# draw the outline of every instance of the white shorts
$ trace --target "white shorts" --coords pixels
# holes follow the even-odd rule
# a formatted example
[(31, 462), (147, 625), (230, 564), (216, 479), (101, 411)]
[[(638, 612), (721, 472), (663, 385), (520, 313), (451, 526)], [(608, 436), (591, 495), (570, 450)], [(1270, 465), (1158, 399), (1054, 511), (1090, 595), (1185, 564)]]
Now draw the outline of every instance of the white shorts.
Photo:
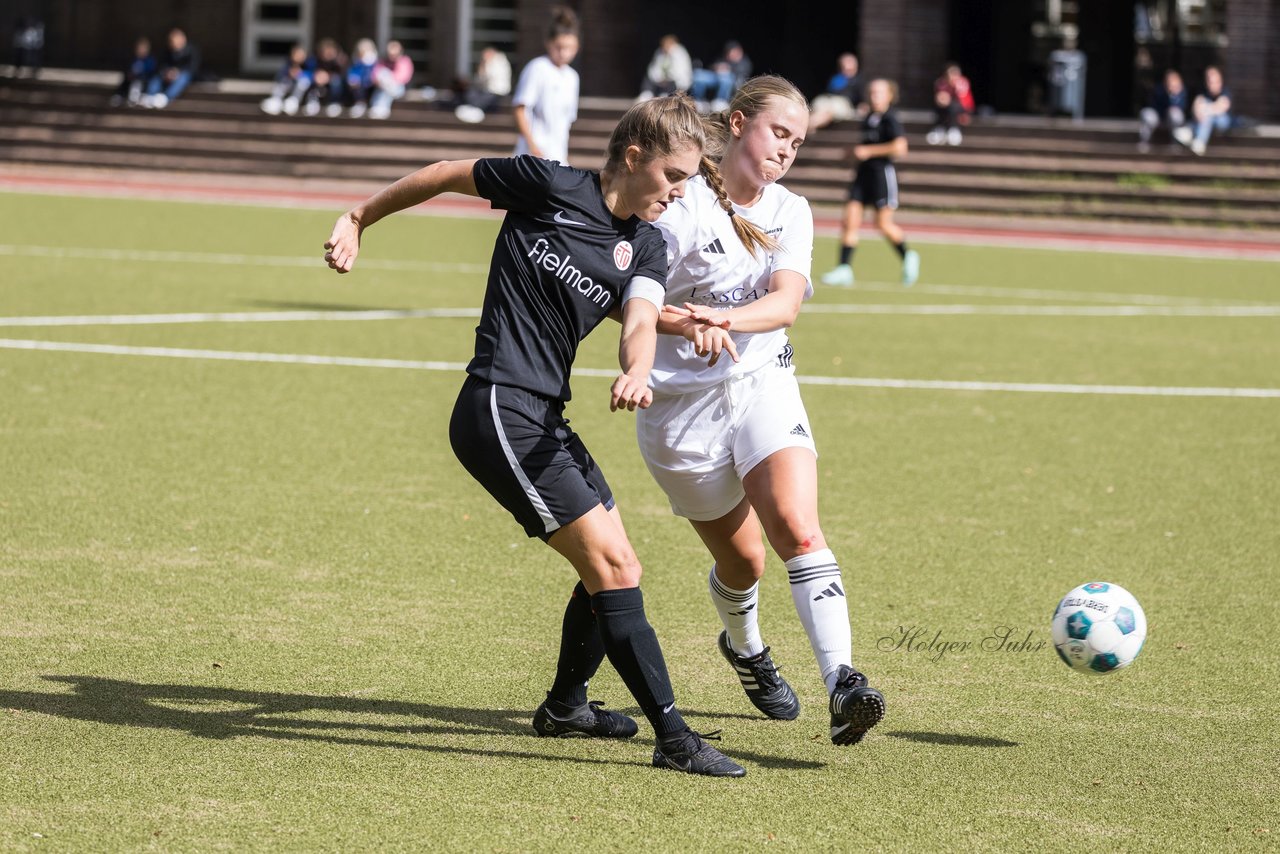
[(674, 514), (699, 521), (711, 521), (725, 516), (746, 497), (741, 481), (758, 463), (779, 450), (794, 447), (806, 448), (817, 455), (812, 431), (793, 370), (770, 365), (746, 375), (734, 376), (710, 388), (682, 395), (655, 396), (651, 407), (638, 411), (637, 432), (641, 453), (652, 475), (668, 496)]

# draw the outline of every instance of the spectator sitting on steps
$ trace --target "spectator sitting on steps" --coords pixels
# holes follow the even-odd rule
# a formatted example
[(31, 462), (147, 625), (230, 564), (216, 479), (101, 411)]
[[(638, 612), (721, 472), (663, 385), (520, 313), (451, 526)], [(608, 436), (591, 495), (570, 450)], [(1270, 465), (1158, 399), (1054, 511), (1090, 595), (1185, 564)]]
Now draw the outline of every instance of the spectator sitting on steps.
[(647, 68), (646, 75), (638, 100), (642, 101), (657, 97), (688, 91), (692, 83), (693, 70), (690, 55), (674, 33), (662, 36)]
[(946, 144), (956, 146), (961, 145), (962, 137), (960, 125), (967, 124), (976, 106), (968, 79), (964, 77), (958, 64), (950, 63), (946, 67), (943, 75), (935, 81), (935, 127), (926, 135), (926, 141), (932, 145)]
[(459, 94), (455, 103), (455, 116), (462, 121), (469, 123), (480, 123), (487, 113), (495, 107), (499, 99), (510, 94), (512, 87), (512, 68), (506, 56), (494, 46), (486, 46), (483, 50), (473, 78), (458, 87)]
[(1185, 125), (1187, 116), (1188, 96), (1181, 76), (1178, 71), (1170, 69), (1165, 72), (1163, 82), (1152, 89), (1148, 103), (1139, 113), (1140, 120), (1138, 150), (1143, 153), (1150, 151), (1150, 140), (1155, 130), (1162, 125), (1169, 128), (1175, 137)]
[(42, 63), (45, 37), (44, 36), (44, 23), (37, 17), (21, 17), (17, 19), (13, 34), (14, 62), (14, 77), (22, 76), (23, 68), (29, 69), (32, 77), (38, 76)]
[(152, 55), (150, 39), (140, 36), (135, 42), (133, 58), (123, 73), (121, 83), (109, 101), (113, 107), (126, 103), (131, 106), (136, 106), (141, 103), (144, 91), (157, 69), (156, 58)]
[(269, 97), (262, 102), (261, 109), (269, 115), (277, 115), (282, 111), (291, 116), (297, 113), (303, 97), (312, 84), (312, 64), (309, 60), (304, 46), (299, 43), (293, 45), (289, 56), (277, 74)]
[(373, 87), (370, 99), (368, 114), (371, 119), (385, 119), (389, 117), (392, 103), (403, 97), (414, 73), (414, 63), (404, 52), (402, 44), (398, 41), (392, 39), (386, 45), (383, 57), (376, 63), (373, 74)]
[(346, 90), (350, 105), (349, 115), (353, 118), (363, 117), (367, 111), (374, 86), (374, 72), (378, 59), (377, 47), (372, 40), (366, 38), (358, 40), (346, 77)]
[(144, 106), (161, 110), (180, 96), (194, 79), (199, 70), (200, 60), (199, 51), (194, 45), (190, 44), (184, 31), (179, 28), (173, 28), (168, 34), (168, 47), (161, 56), (159, 66), (159, 73), (150, 80), (147, 89), (147, 97), (142, 100)]
[(863, 82), (859, 72), (859, 63), (855, 54), (847, 52), (838, 56), (837, 71), (828, 82), (826, 91), (813, 99), (809, 128), (810, 133), (838, 121), (850, 121), (865, 115), (867, 111)]
[(1220, 69), (1215, 66), (1209, 66), (1204, 71), (1205, 89), (1194, 101), (1193, 108), (1195, 127), (1194, 135), (1189, 127), (1183, 127), (1174, 131), (1175, 140), (1190, 147), (1192, 152), (1199, 156), (1204, 155), (1211, 135), (1215, 130), (1226, 131), (1234, 127), (1235, 121), (1231, 111), (1232, 103), (1229, 89), (1225, 86)]

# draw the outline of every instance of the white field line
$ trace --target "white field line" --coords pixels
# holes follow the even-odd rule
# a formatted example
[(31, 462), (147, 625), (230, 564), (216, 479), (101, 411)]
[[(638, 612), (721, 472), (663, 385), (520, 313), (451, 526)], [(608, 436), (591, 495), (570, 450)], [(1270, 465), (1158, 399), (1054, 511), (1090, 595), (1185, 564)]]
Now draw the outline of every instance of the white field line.
[[(0, 256), (29, 257), (58, 259), (203, 264), (237, 266), (298, 267), (324, 270), (325, 264), (319, 251), (313, 256), (281, 256), (200, 252), (135, 250), (76, 247), (0, 245)], [(358, 267), (365, 269), (432, 272), (485, 273), (490, 269), (487, 264), (455, 262), (422, 262), (364, 258), (358, 261)]]
[(954, 304), (922, 305), (898, 304), (809, 304), (802, 309), (802, 313), (839, 314), (970, 316), (1047, 316), (1070, 317), (1280, 317), (1280, 305), (1116, 305), (1094, 306), (1040, 305), (976, 305)]
[(172, 324), (279, 322), (302, 321), (364, 321), (421, 318), (478, 318), (481, 313), (481, 308), (442, 308), (428, 309), (345, 311), (324, 310), (310, 311), (179, 313), (165, 314), (61, 316), (0, 317), (0, 327), (43, 327), (117, 325), (149, 325)]
[[(1211, 398), (1280, 398), (1280, 388), (1182, 387), (952, 381), (806, 376), (799, 376), (798, 380), (803, 384), (847, 387), (983, 392), (1001, 392)], [(8, 349), (233, 361), (443, 371), (465, 371), (465, 363), (310, 355), (131, 346), (10, 339), (0, 339), (0, 349)], [(604, 369), (573, 369), (574, 376), (613, 378), (618, 372)]]
[[(459, 307), (432, 309), (396, 309), (353, 311), (327, 310), (262, 312), (210, 312), (122, 315), (69, 315), (0, 317), (0, 328), (28, 328), (86, 326), (131, 326), (177, 324), (324, 321), (367, 321), (428, 318), (478, 318), (481, 308)], [(803, 312), (816, 314), (879, 315), (1117, 317), (1280, 317), (1280, 305), (1242, 306), (1059, 306), (978, 305), (812, 304), (804, 307)]]
[(1012, 298), (1032, 300), (1057, 300), (1071, 302), (1090, 302), (1124, 304), (1177, 305), (1256, 304), (1256, 301), (1235, 299), (1206, 299), (1165, 295), (1136, 294), (979, 286), (939, 284), (917, 284), (908, 288), (899, 283), (885, 282), (859, 282), (854, 287), (853, 292), (862, 291), (905, 294), (910, 292), (943, 295)]
[[(206, 264), (241, 266), (296, 267), (325, 269), (319, 253), (314, 256), (280, 256), (227, 253), (135, 250), (78, 247), (31, 246), (0, 244), (0, 256), (116, 261)], [(900, 284), (884, 282), (859, 282), (855, 289), (864, 291), (901, 293), (908, 292), (948, 295), (1106, 303), (1172, 305), (1253, 304), (1254, 300), (1204, 299), (1166, 295), (1136, 294), (937, 284), (917, 284), (908, 291)], [(368, 269), (433, 272), (486, 273), (489, 265), (476, 263), (404, 261), (363, 258), (358, 261), (357, 269)]]

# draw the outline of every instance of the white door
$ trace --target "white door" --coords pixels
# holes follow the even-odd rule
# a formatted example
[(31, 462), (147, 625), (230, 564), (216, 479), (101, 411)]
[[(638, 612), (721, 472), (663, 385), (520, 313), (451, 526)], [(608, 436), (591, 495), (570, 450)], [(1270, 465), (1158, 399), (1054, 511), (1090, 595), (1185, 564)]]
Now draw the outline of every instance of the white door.
[(253, 73), (268, 73), (276, 71), (286, 59), (293, 44), (301, 43), (309, 49), (312, 43), (313, 11), (314, 0), (242, 0), (242, 32), (241, 71)]
[(413, 60), (416, 74), (426, 73), (430, 66), (430, 55), (433, 3), (429, 0), (378, 0), (376, 40), (381, 51), (389, 40), (396, 40), (400, 42), (406, 54)]

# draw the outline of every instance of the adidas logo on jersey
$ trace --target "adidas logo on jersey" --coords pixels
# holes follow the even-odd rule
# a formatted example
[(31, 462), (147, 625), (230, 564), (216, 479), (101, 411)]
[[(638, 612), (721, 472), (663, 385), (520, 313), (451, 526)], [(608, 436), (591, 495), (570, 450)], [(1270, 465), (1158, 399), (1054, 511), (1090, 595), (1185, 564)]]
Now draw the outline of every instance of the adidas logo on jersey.
[(789, 435), (795, 435), (802, 436), (808, 438), (809, 434), (807, 432), (801, 424), (797, 424), (793, 429), (789, 431)]
[(709, 244), (703, 247), (701, 251), (705, 253), (726, 255), (726, 252), (720, 240), (716, 238)]
[(846, 595), (838, 583), (833, 581), (829, 586), (818, 595), (814, 597), (814, 601), (819, 601), (826, 598), (843, 597)]

